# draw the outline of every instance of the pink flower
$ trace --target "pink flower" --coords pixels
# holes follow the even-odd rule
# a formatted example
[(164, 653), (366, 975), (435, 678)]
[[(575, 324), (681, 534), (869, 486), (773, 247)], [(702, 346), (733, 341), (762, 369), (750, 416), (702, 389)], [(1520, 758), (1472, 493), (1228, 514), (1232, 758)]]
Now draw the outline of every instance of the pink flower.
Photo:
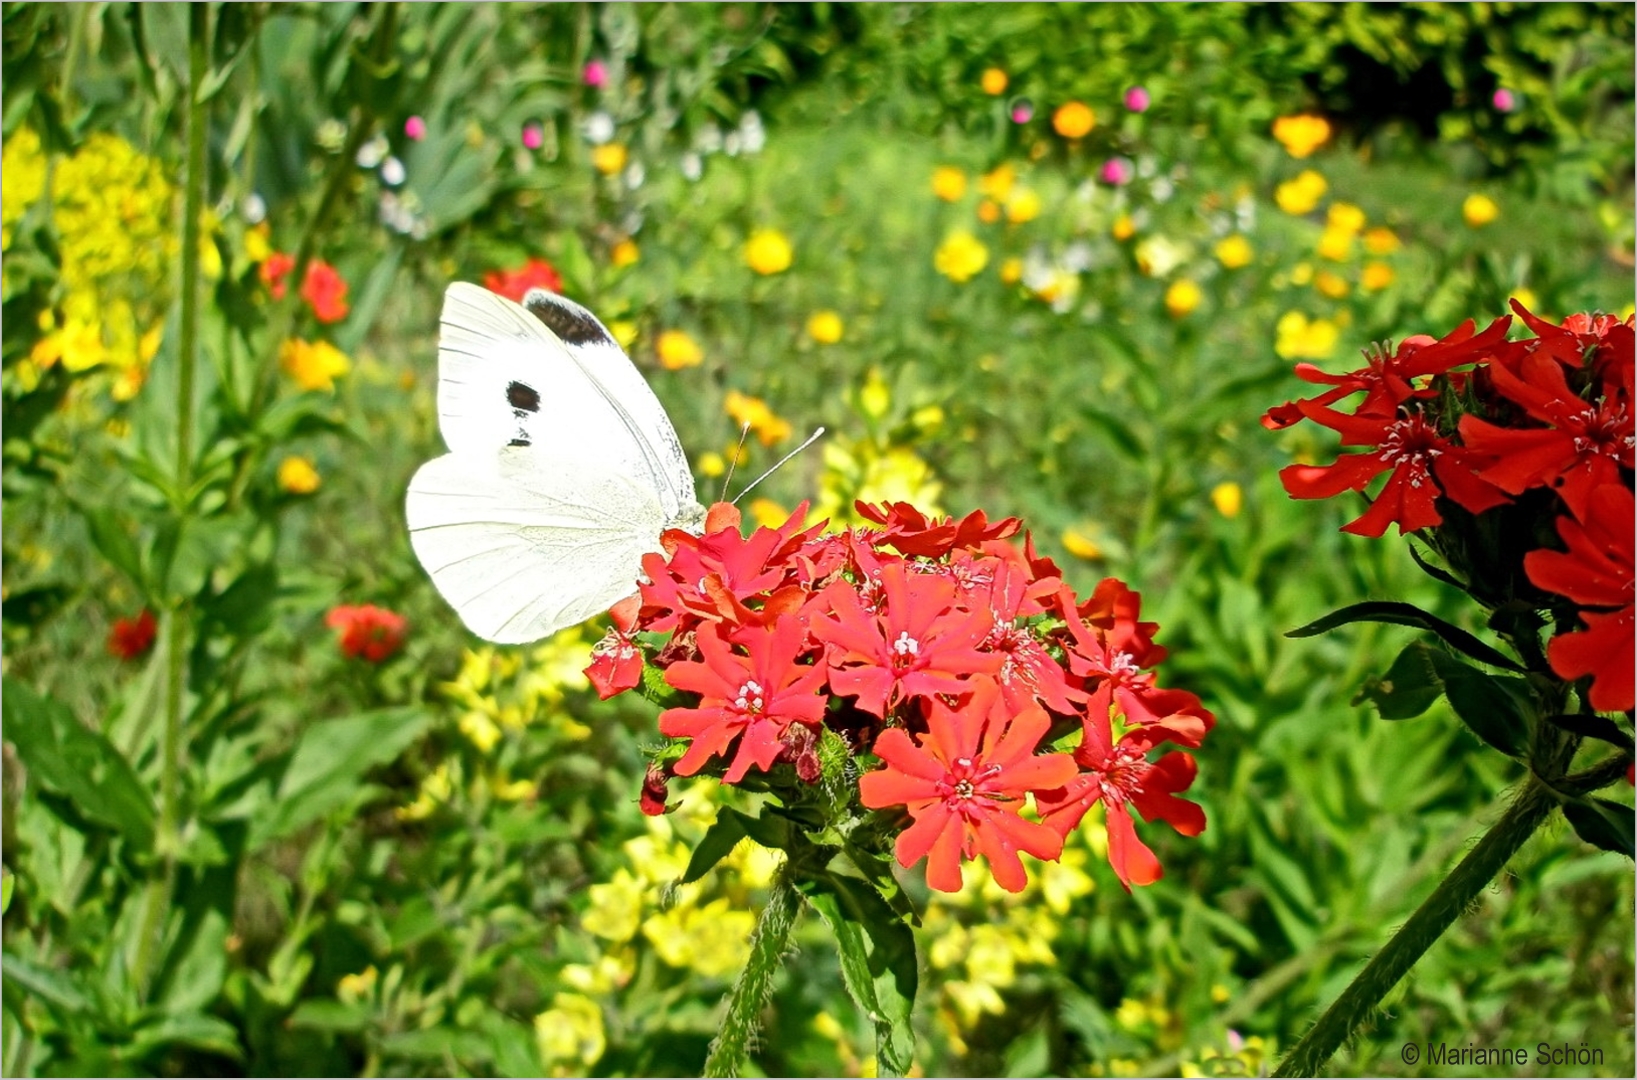
[(405, 123), (404, 129), (406, 137), (413, 141), (419, 141), (425, 138), (427, 130), (426, 123), (422, 117), (416, 115), (408, 118)]
[(522, 142), (525, 147), (531, 150), (538, 150), (544, 145), (544, 131), (539, 123), (530, 123), (525, 125), (522, 131)]
[(1123, 186), (1131, 181), (1133, 174), (1133, 169), (1129, 160), (1121, 157), (1107, 159), (1099, 171), (1099, 178), (1104, 182), (1113, 186)]
[(602, 89), (608, 82), (608, 70), (606, 64), (601, 59), (593, 59), (587, 62), (583, 70), (583, 80), (586, 85), (595, 89)]
[(1493, 107), (1499, 112), (1508, 113), (1513, 111), (1516, 107), (1517, 103), (1515, 95), (1508, 89), (1502, 88), (1495, 91), (1492, 98)]
[(1149, 108), (1151, 101), (1148, 91), (1143, 86), (1134, 86), (1127, 90), (1124, 96), (1124, 104), (1127, 109), (1136, 113), (1143, 113)]
[(1017, 124), (1026, 124), (1033, 118), (1033, 105), (1025, 98), (1013, 104), (1010, 115), (1013, 122)]

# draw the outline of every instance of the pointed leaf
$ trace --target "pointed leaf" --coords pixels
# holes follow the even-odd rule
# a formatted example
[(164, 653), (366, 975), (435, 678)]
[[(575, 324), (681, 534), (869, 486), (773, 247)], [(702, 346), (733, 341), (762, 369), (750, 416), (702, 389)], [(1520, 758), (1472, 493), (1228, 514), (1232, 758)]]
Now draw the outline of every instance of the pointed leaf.
[(723, 811), (709, 828), (694, 850), (680, 883), (688, 884), (700, 879), (733, 850), (738, 843), (748, 835), (740, 818), (730, 811)]
[(851, 996), (872, 1023), (876, 1032), (878, 1075), (904, 1075), (913, 1063), (914, 1041), (911, 1020), (918, 979), (914, 934), (868, 883), (838, 874), (823, 873), (798, 882), (801, 889), (837, 938), (844, 981)]
[(1432, 631), (1453, 648), (1478, 661), (1515, 672), (1524, 672), (1524, 668), (1470, 633), (1410, 604), (1393, 601), (1367, 601), (1345, 607), (1300, 628), (1287, 632), (1284, 636), (1295, 638), (1310, 637), (1353, 622), (1367, 621), (1415, 627)]
[(1432, 649), (1426, 642), (1416, 641), (1404, 648), (1384, 676), (1369, 678), (1351, 704), (1357, 705), (1367, 699), (1376, 706), (1382, 718), (1391, 721), (1407, 719), (1422, 715), (1443, 693), (1443, 685), (1428, 654)]
[(1565, 816), (1583, 840), (1601, 849), (1622, 854), (1629, 858), (1634, 858), (1634, 834), (1637, 830), (1637, 815), (1631, 807), (1598, 797), (1564, 803), (1563, 809)]
[(1555, 715), (1549, 718), (1549, 722), (1581, 736), (1597, 739), (1628, 751), (1634, 750), (1633, 738), (1623, 730), (1613, 721), (1605, 717), (1589, 713)]
[(1529, 745), (1534, 710), (1533, 699), (1525, 680), (1519, 677), (1494, 675), (1481, 671), (1439, 650), (1431, 649), (1427, 653), (1444, 688), (1444, 692), (1458, 716), (1480, 739), (1509, 756), (1517, 757), (1523, 754)]

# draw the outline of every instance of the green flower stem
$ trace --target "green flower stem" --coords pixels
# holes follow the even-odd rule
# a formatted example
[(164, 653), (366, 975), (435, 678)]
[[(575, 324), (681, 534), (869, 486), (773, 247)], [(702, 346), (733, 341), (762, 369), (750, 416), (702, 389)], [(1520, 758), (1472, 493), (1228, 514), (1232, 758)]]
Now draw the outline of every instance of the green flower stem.
[(1316, 1075), (1338, 1048), (1363, 1026), (1384, 997), (1485, 888), (1559, 804), (1556, 794), (1532, 774), (1524, 790), (1499, 820), (1360, 973), (1287, 1056), (1272, 1075), (1282, 1077)]
[[(186, 117), (186, 151), (181, 252), (180, 312), (176, 417), (176, 453), (173, 504), (182, 524), (189, 517), (193, 476), (194, 399), (200, 316), (201, 222), (204, 200), (207, 107), (199, 92), (207, 76), (211, 13), (208, 3), (189, 6), (189, 72)], [(185, 738), (183, 716), (188, 628), (184, 598), (167, 598), (168, 609), (164, 624), (166, 655), (165, 721), (163, 730), (155, 853), (161, 864), (147, 882), (143, 924), (132, 963), (137, 986), (147, 988), (174, 883), (180, 838), (180, 770)]]
[(780, 959), (802, 902), (795, 884), (792, 864), (788, 859), (773, 880), (767, 901), (751, 937), (751, 954), (746, 966), (726, 998), (727, 1008), (720, 1032), (710, 1045), (703, 1073), (704, 1077), (738, 1077), (747, 1059), (751, 1043), (759, 1029), (760, 1014), (771, 993), (773, 979), (780, 966)]

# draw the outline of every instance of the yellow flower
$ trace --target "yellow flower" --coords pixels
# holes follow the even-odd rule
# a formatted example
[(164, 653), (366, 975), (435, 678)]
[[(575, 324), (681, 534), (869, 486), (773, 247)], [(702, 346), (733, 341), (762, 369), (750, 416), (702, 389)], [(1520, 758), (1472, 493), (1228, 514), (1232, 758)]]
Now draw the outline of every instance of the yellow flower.
[(1275, 192), (1275, 202), (1285, 212), (1297, 216), (1309, 213), (1315, 208), (1327, 189), (1327, 183), (1320, 174), (1312, 170), (1305, 170), (1295, 178), (1279, 185)]
[(594, 935), (616, 943), (628, 941), (635, 937), (641, 925), (644, 902), (645, 885), (628, 868), (620, 867), (609, 882), (592, 885), (587, 891), (589, 906), (581, 921), (582, 928)]
[(1363, 210), (1355, 205), (1343, 202), (1336, 202), (1329, 207), (1327, 213), (1327, 228), (1350, 234), (1356, 234), (1362, 229), (1366, 219)]
[(606, 1031), (602, 1011), (596, 1002), (580, 994), (558, 992), (553, 998), (552, 1007), (535, 1016), (534, 1025), (538, 1052), (542, 1061), (549, 1065), (553, 1076), (582, 1075), (587, 1067), (595, 1064), (606, 1052)]
[(864, 415), (872, 419), (878, 420), (885, 416), (890, 405), (890, 390), (878, 369), (871, 368), (864, 384), (859, 393), (859, 406)]
[(662, 366), (669, 370), (677, 370), (698, 365), (703, 362), (704, 355), (701, 348), (686, 332), (676, 329), (663, 331), (659, 336), (656, 345), (657, 355)]
[(1072, 555), (1085, 560), (1096, 560), (1103, 557), (1103, 549), (1086, 532), (1076, 528), (1071, 528), (1064, 531), (1061, 538), (1064, 548)]
[(1234, 234), (1220, 241), (1215, 247), (1215, 254), (1220, 263), (1227, 269), (1239, 269), (1249, 264), (1253, 257), (1253, 249), (1244, 235)]
[(1197, 308), (1203, 297), (1202, 290), (1195, 282), (1185, 278), (1172, 282), (1165, 295), (1165, 306), (1173, 318), (1183, 317)]
[(762, 399), (743, 394), (735, 390), (729, 390), (724, 401), (724, 408), (728, 415), (742, 426), (749, 426), (764, 446), (770, 446), (789, 437), (792, 429), (788, 421), (778, 417)]
[(1152, 235), (1137, 244), (1134, 254), (1139, 269), (1144, 275), (1164, 278), (1189, 259), (1192, 253), (1189, 247), (1159, 235)]
[(1380, 256), (1390, 254), (1398, 250), (1401, 245), (1399, 239), (1393, 231), (1385, 227), (1377, 226), (1366, 231), (1363, 238), (1364, 247), (1369, 254)]
[(1333, 299), (1340, 299), (1346, 296), (1350, 289), (1344, 278), (1329, 270), (1320, 270), (1314, 278), (1314, 286), (1321, 293)]
[(623, 170), (627, 162), (628, 154), (624, 144), (611, 142), (594, 147), (591, 151), (591, 161), (595, 169), (604, 175), (611, 176)]
[(622, 349), (628, 350), (633, 342), (637, 339), (639, 331), (636, 323), (631, 320), (616, 319), (609, 322), (608, 329)]
[(726, 462), (722, 454), (712, 451), (707, 451), (698, 458), (698, 470), (704, 477), (713, 478), (724, 475), (726, 468)]
[(958, 284), (968, 281), (982, 270), (988, 261), (989, 250), (968, 231), (958, 230), (947, 237), (935, 252), (934, 265), (937, 271)]
[(277, 470), (277, 482), (280, 488), (288, 493), (300, 495), (310, 494), (320, 488), (321, 478), (312, 461), (306, 457), (293, 455), (283, 458)]
[(1290, 280), (1293, 285), (1304, 286), (1312, 281), (1314, 272), (1311, 263), (1303, 262), (1295, 265), (1290, 272)]
[(1009, 257), (1000, 264), (998, 272), (1003, 283), (1010, 285), (1015, 284), (1021, 279), (1023, 270), (1023, 262), (1021, 258), (1015, 257)]
[(1095, 117), (1091, 108), (1078, 101), (1071, 101), (1060, 106), (1053, 115), (1053, 126), (1057, 133), (1066, 138), (1073, 139), (1082, 138), (1091, 131), (1095, 123)]
[(459, 730), (484, 754), (489, 753), (499, 741), (503, 733), (501, 729), (484, 711), (471, 710), (462, 715), (458, 723)]
[(329, 343), (322, 341), (311, 343), (293, 338), (282, 346), (280, 356), (282, 369), (305, 391), (333, 391), (334, 379), (350, 371), (350, 363), (346, 355)]
[(962, 170), (948, 166), (941, 166), (934, 170), (932, 178), (932, 190), (937, 197), (947, 202), (954, 202), (962, 198), (966, 191), (968, 182), (966, 175)]
[(759, 229), (751, 235), (744, 248), (745, 261), (754, 272), (764, 275), (777, 274), (789, 268), (793, 260), (793, 250), (789, 241), (783, 233), (775, 229)]
[(1008, 197), (1016, 180), (1016, 168), (1009, 163), (1004, 163), (978, 179), (978, 187), (981, 194), (991, 199), (1003, 201)]
[(1317, 115), (1303, 114), (1276, 119), (1273, 125), (1273, 135), (1292, 157), (1299, 159), (1306, 158), (1331, 137), (1331, 126), (1327, 120)]
[(374, 965), (369, 965), (360, 973), (342, 976), (337, 982), (336, 997), (343, 1002), (353, 1003), (369, 996), (377, 983), (378, 973)]
[(1323, 258), (1333, 261), (1345, 261), (1351, 254), (1354, 234), (1328, 226), (1321, 235), (1316, 252)]
[(1040, 196), (1031, 188), (1022, 187), (1014, 190), (1006, 200), (1005, 210), (1008, 221), (1015, 224), (1025, 223), (1037, 217), (1041, 211), (1042, 203)]
[(270, 239), (270, 226), (264, 221), (244, 232), (244, 250), (247, 258), (254, 263), (262, 263), (272, 254)]
[(1218, 484), (1211, 490), (1210, 497), (1217, 511), (1224, 517), (1230, 519), (1237, 517), (1241, 511), (1243, 502), (1243, 491), (1237, 483), (1229, 481)]
[(617, 269), (632, 265), (639, 261), (640, 251), (635, 242), (629, 239), (624, 239), (615, 244), (610, 253), (610, 261), (612, 266)]
[(1479, 228), (1492, 222), (1499, 216), (1499, 207), (1489, 196), (1474, 193), (1466, 198), (1462, 207), (1463, 218), (1470, 227)]
[(1005, 92), (1009, 83), (1008, 75), (999, 68), (992, 67), (985, 70), (982, 74), (980, 82), (983, 91), (990, 96), (997, 96)]
[(1363, 268), (1361, 276), (1361, 287), (1367, 291), (1378, 291), (1387, 287), (1392, 284), (1396, 276), (1392, 267), (1386, 263), (1379, 261), (1373, 261), (1366, 264)]
[(1515, 300), (1523, 307), (1533, 312), (1537, 310), (1539, 302), (1535, 293), (1526, 287), (1520, 287), (1512, 291), (1510, 298)]
[(1001, 208), (996, 202), (990, 199), (982, 199), (977, 207), (976, 214), (980, 221), (985, 224), (993, 224), (998, 221), (1001, 215)]
[(21, 128), (4, 144), (4, 153), (0, 157), (0, 183), (6, 195), (0, 208), (0, 250), (10, 250), (14, 227), (28, 209), (44, 193), (47, 176), (47, 162), (39, 135), (30, 128)]
[(1129, 239), (1135, 234), (1136, 228), (1133, 219), (1127, 214), (1121, 214), (1114, 222), (1111, 228), (1111, 234), (1116, 241), (1122, 242)]
[(1291, 310), (1281, 317), (1276, 325), (1276, 353), (1284, 359), (1326, 359), (1333, 354), (1339, 338), (1339, 327), (1329, 320), (1321, 318), (1309, 321), (1303, 313)]
[(821, 310), (813, 314), (808, 320), (807, 331), (811, 339), (821, 344), (834, 344), (840, 341), (844, 331), (844, 324), (839, 314), (832, 310)]
[(491, 780), (490, 789), (495, 799), (505, 802), (517, 802), (535, 798), (538, 794), (538, 786), (535, 782), (524, 779), (506, 780)]
[(773, 500), (765, 498), (755, 498), (748, 508), (749, 516), (758, 525), (772, 529), (780, 526), (790, 518), (790, 511)]

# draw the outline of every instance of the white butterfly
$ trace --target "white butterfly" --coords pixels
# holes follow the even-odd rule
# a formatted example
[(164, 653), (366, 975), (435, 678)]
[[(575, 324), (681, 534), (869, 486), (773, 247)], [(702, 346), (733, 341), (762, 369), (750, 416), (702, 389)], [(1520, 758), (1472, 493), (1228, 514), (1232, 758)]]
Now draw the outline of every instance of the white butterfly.
[(454, 283), (447, 289), (441, 320), (438, 401), (440, 430), (450, 452), (421, 466), (410, 483), (406, 509), (412, 547), (437, 588), (475, 635), (499, 643), (529, 643), (600, 613), (636, 591), (642, 555), (660, 550), (660, 532), (672, 526), (700, 533), (706, 513), (695, 497), (691, 472), (676, 433), (656, 396), (604, 326), (586, 308), (541, 289), (529, 291), (522, 306), (472, 284)]

